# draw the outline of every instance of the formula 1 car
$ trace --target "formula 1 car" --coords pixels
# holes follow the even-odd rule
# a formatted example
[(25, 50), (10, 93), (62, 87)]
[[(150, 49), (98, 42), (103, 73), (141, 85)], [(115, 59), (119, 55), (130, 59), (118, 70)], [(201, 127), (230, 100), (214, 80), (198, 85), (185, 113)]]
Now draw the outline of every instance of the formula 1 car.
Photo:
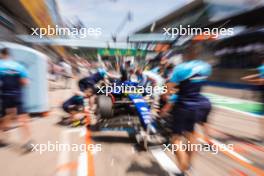
[[(128, 95), (136, 92), (132, 92), (126, 91), (125, 92), (120, 88), (130, 86), (134, 87), (138, 86), (136, 82), (126, 81), (122, 83), (118, 80), (114, 80), (111, 82), (113, 82), (110, 86), (108, 85), (102, 87), (104, 88), (101, 92), (97, 93), (99, 94), (97, 100), (97, 115), (102, 118), (112, 118), (114, 114), (114, 110), (122, 106), (126, 106), (132, 103), (133, 102), (129, 99)], [(111, 88), (110, 90), (107, 88)]]
[[(99, 94), (97, 100), (97, 111), (98, 121), (96, 125), (102, 128), (107, 127), (104, 125), (108, 124), (111, 119), (115, 118), (114, 115), (115, 111), (118, 111), (119, 108), (125, 108), (125, 111), (131, 113), (135, 112), (137, 114), (132, 118), (130, 117), (127, 122), (133, 130), (128, 132), (130, 136), (135, 137), (137, 143), (144, 147), (144, 149), (147, 149), (149, 145), (160, 144), (164, 143), (167, 139), (163, 138), (164, 134), (160, 131), (163, 131), (159, 122), (152, 113), (150, 104), (153, 102), (150, 100), (146, 100), (142, 93), (138, 93), (134, 91), (129, 93), (130, 92), (115, 91), (114, 89), (112, 92), (108, 92), (105, 94)], [(137, 83), (129, 81), (126, 81), (122, 83), (118, 82), (115, 82), (115, 85), (132, 86), (137, 86)]]

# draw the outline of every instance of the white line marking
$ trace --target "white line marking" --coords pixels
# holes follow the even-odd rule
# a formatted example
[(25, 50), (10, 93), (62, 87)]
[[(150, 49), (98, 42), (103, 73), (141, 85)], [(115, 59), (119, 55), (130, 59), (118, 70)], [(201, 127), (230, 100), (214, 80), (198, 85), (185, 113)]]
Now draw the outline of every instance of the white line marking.
[[(66, 163), (70, 162), (69, 159), (69, 152), (65, 150), (59, 152), (59, 156), (57, 164), (57, 166), (60, 166)], [(62, 131), (64, 132), (61, 132), (60, 137), (61, 140), (60, 141), (61, 144), (69, 144), (69, 135), (67, 134), (70, 134), (66, 131)], [(69, 174), (69, 172), (67, 171), (60, 171), (55, 175), (58, 176), (68, 176)]]
[(111, 162), (111, 166), (114, 166), (114, 159), (112, 157)]
[(177, 173), (181, 173), (180, 169), (177, 166), (166, 154), (161, 148), (153, 148), (155, 149), (150, 149), (151, 152), (163, 169), (169, 173), (169, 175), (173, 175)]
[(131, 150), (132, 154), (135, 154), (135, 149), (132, 145)]
[[(70, 139), (69, 137), (70, 133), (76, 133), (81, 131), (81, 129), (79, 128), (75, 129), (73, 129), (63, 130), (60, 134), (60, 143), (63, 144), (70, 144)], [(59, 151), (59, 155), (58, 159), (57, 166), (60, 166), (70, 162), (70, 158), (69, 156), (70, 152), (66, 150), (61, 150), (63, 151)], [(58, 176), (69, 176), (69, 171), (65, 170), (67, 171), (60, 171), (55, 175)]]
[(259, 118), (264, 118), (262, 115), (258, 115), (256, 114), (243, 111), (234, 109), (233, 108), (229, 108), (224, 106), (218, 105), (212, 105), (219, 108), (226, 109), (232, 111), (241, 113), (247, 115)]
[[(261, 115), (256, 114), (248, 112), (246, 112), (244, 111), (231, 108), (221, 105), (213, 105), (213, 106), (229, 110), (236, 112), (242, 113), (248, 115), (255, 117), (262, 118), (264, 117)], [(202, 93), (206, 95), (207, 95), (211, 96), (209, 95), (221, 97), (224, 99), (228, 99), (236, 101), (245, 102), (249, 103), (264, 104), (262, 103), (253, 101), (240, 99), (231, 97), (232, 98), (225, 96), (219, 95), (211, 93)]]
[(80, 137), (84, 137), (86, 134), (86, 129), (84, 127), (80, 132)]
[(80, 153), (80, 154), (78, 158), (78, 162), (77, 175), (80, 176), (87, 176), (87, 167), (88, 163), (87, 158), (87, 152), (84, 152)]
[[(81, 153), (80, 154), (78, 159), (78, 163), (77, 176), (87, 176), (88, 174), (88, 169), (87, 167), (88, 165), (87, 152), (83, 152)], [(86, 128), (82, 128), (82, 129), (78, 131), (80, 132), (79, 135), (81, 137), (85, 137), (87, 130), (86, 132)]]
[(210, 93), (204, 92), (206, 93), (201, 93), (206, 95), (207, 93), (209, 95), (223, 97), (225, 99), (237, 100), (238, 101), (250, 103), (263, 104), (263, 103), (255, 101), (242, 99), (238, 98), (230, 97), (216, 94)]

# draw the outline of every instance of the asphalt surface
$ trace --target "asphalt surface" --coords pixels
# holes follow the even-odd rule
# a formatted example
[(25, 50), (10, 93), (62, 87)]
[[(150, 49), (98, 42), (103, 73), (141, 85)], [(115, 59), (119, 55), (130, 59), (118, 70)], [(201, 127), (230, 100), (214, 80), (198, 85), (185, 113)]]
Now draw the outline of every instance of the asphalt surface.
[[(63, 100), (70, 96), (72, 90), (62, 90), (58, 89), (50, 93), (50, 99), (51, 111), (47, 117), (41, 118), (33, 118), (30, 123), (32, 131), (35, 147), (38, 144), (67, 144), (79, 147), (83, 145), (90, 146), (89, 150), (76, 149), (71, 148), (71, 151), (59, 150), (42, 151), (36, 150), (29, 153), (23, 153), (20, 146), (24, 143), (20, 139), (20, 133), (19, 128), (14, 128), (8, 132), (9, 136), (8, 140), (10, 144), (8, 147), (0, 148), (0, 167), (1, 175), (6, 176), (70, 176), (130, 176), (171, 176), (172, 172), (178, 170), (177, 162), (173, 154), (160, 146), (152, 147), (148, 151), (140, 149), (134, 139), (130, 137), (126, 131), (114, 128), (109, 125), (102, 131), (91, 131), (84, 127), (72, 128), (59, 126), (57, 123), (63, 115), (59, 106)], [(236, 139), (223, 133), (211, 130), (212, 143), (223, 144), (234, 144), (234, 150), (215, 154), (211, 151), (196, 152), (194, 155), (191, 169), (188, 171), (188, 175), (199, 176), (245, 176), (264, 175), (264, 147), (259, 142)], [(134, 118), (122, 113), (115, 117), (118, 119)], [(121, 123), (126, 127), (132, 125), (122, 121), (117, 120), (112, 124)], [(203, 139), (197, 133), (197, 139), (203, 143)]]

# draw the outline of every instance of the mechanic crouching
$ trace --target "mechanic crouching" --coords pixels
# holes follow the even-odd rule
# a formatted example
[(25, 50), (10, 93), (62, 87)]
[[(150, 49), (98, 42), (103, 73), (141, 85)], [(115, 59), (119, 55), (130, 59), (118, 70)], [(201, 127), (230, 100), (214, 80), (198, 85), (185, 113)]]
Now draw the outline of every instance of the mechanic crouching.
[(65, 112), (69, 114), (69, 116), (65, 117), (63, 117), (59, 124), (62, 125), (68, 126), (68, 125), (72, 127), (76, 127), (80, 125), (84, 125), (85, 124), (86, 116), (85, 108), (86, 104), (85, 101), (89, 99), (94, 93), (94, 89), (88, 88), (81, 92), (76, 92), (73, 96), (68, 99), (63, 103), (62, 108), (64, 111)]

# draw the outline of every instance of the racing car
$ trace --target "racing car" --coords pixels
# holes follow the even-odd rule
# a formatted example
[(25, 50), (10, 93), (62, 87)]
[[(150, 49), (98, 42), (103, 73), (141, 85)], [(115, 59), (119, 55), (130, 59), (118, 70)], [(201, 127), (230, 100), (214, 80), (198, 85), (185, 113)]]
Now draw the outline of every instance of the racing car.
[[(97, 100), (97, 113), (98, 119), (97, 124), (97, 129), (104, 128), (114, 117), (115, 112), (120, 108), (125, 108), (126, 112), (133, 113), (135, 111), (136, 115), (129, 119), (127, 123), (131, 126), (133, 130), (128, 131), (130, 136), (135, 138), (138, 144), (140, 144), (144, 149), (148, 149), (149, 145), (161, 144), (169, 139), (164, 138), (164, 130), (162, 130), (160, 123), (152, 113), (151, 110), (150, 105), (152, 101), (143, 96), (144, 92), (136, 90), (129, 92), (125, 92), (113, 90), (110, 92), (104, 92), (98, 95)], [(137, 87), (137, 82), (127, 81), (123, 82), (117, 81), (113, 81), (114, 86), (132, 86)]]

